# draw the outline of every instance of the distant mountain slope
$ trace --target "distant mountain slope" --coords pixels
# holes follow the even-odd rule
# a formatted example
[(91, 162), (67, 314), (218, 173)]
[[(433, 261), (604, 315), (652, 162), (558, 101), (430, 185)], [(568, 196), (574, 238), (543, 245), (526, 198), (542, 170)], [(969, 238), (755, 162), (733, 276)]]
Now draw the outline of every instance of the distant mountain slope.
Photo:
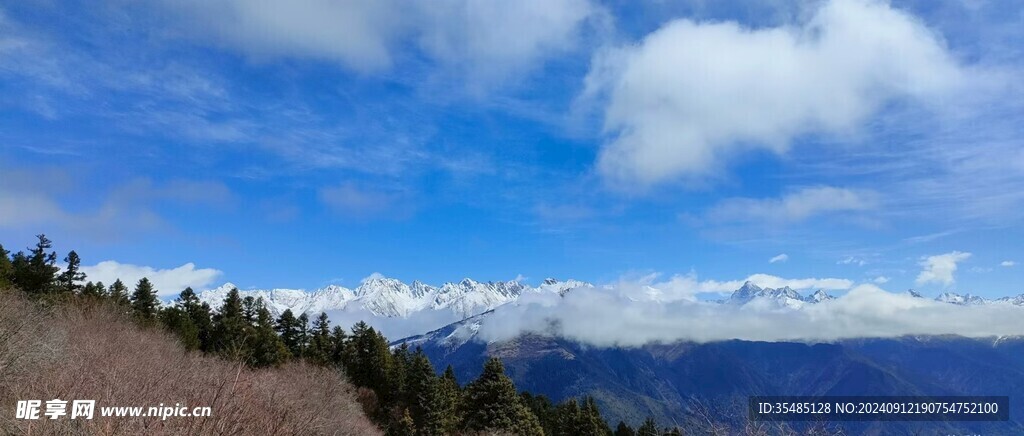
[[(751, 395), (1010, 395), (1012, 423), (844, 423), (849, 434), (913, 434), (916, 430), (945, 434), (1024, 434), (1024, 337), (971, 339), (953, 336), (842, 340), (832, 343), (812, 344), (785, 342), (724, 341), (707, 343), (682, 342), (621, 348), (597, 347), (555, 337), (524, 333), (510, 340), (487, 342), (474, 339), (477, 331), (492, 312), (487, 312), (424, 334), (394, 342), (423, 348), (439, 369), (451, 364), (462, 381), (475, 378), (483, 361), (490, 356), (500, 356), (519, 388), (557, 400), (584, 395), (593, 395), (612, 422), (622, 419), (635, 424), (650, 414), (664, 424), (681, 424), (693, 417), (696, 409), (711, 408), (717, 420), (737, 422), (746, 416), (746, 398)], [(790, 311), (833, 298), (822, 291), (806, 297), (793, 290), (762, 288), (747, 282), (721, 304), (773, 304)], [(956, 304), (1014, 304), (1021, 299), (984, 300), (951, 298), (939, 299)]]

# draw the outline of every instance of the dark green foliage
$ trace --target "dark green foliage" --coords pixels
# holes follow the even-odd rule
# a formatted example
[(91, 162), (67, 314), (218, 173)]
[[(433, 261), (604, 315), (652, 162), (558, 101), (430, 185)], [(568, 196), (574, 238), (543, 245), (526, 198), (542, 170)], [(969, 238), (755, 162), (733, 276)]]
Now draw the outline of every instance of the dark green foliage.
[(63, 292), (70, 294), (76, 294), (82, 287), (81, 283), (87, 276), (80, 271), (80, 256), (73, 250), (68, 253), (64, 260), (68, 264), (65, 269), (56, 279), (56, 291)]
[(212, 347), (214, 351), (223, 355), (243, 360), (248, 356), (246, 340), (247, 333), (245, 328), (249, 325), (243, 315), (242, 301), (236, 288), (232, 288), (226, 297), (219, 311), (213, 318), (213, 324)]
[(131, 299), (131, 303), (134, 313), (141, 319), (147, 322), (155, 320), (157, 316), (157, 309), (158, 305), (157, 294), (152, 284), (148, 279), (144, 277), (137, 283)]
[(42, 234), (37, 235), (38, 240), (35, 246), (30, 248), (30, 252), (27, 256), (20, 252), (13, 257), (12, 264), (12, 269), (14, 285), (27, 293), (35, 295), (50, 293), (55, 290), (56, 273), (60, 270), (56, 265), (57, 256), (55, 252), (47, 252), (52, 246), (52, 242)]
[(128, 306), (130, 303), (128, 295), (128, 289), (120, 279), (118, 279), (108, 288), (107, 297), (115, 304), (121, 306)]
[(359, 322), (352, 329), (350, 364), (346, 368), (351, 379), (357, 386), (366, 387), (378, 392), (378, 397), (391, 396), (388, 392), (391, 386), (388, 379), (391, 363), (391, 358), (388, 348), (387, 340), (374, 329), (363, 322)]
[(308, 351), (308, 359), (312, 362), (321, 365), (327, 365), (331, 363), (333, 351), (333, 345), (331, 335), (330, 323), (326, 314), (322, 312), (314, 322), (311, 330), (309, 334), (310, 340)]
[(614, 436), (636, 436), (635, 430), (624, 422), (620, 421), (615, 431)]
[(160, 311), (160, 318), (161, 322), (167, 330), (177, 335), (182, 344), (189, 350), (196, 350), (200, 348), (200, 344), (198, 328), (192, 321), (187, 312), (181, 305), (180, 297), (176, 306), (166, 308)]
[(472, 431), (506, 431), (522, 435), (544, 434), (539, 421), (520, 400), (513, 383), (504, 372), (504, 368), (500, 360), (491, 357), (485, 364), (481, 375), (466, 387), (464, 398), (465, 413), (463, 417), (465, 429)]
[(431, 363), (421, 349), (417, 348), (409, 361), (406, 378), (407, 399), (410, 413), (420, 435), (443, 435), (448, 433), (447, 428), (452, 418), (449, 414), (453, 411), (448, 403), (452, 400), (442, 392), (441, 387), (442, 380), (437, 376)]
[(94, 283), (90, 281), (85, 284), (82, 288), (79, 294), (81, 297), (91, 299), (99, 299), (105, 297), (105, 290), (104, 286), (102, 282)]
[(330, 364), (336, 367), (345, 368), (348, 361), (347, 357), (349, 354), (349, 347), (348, 336), (345, 331), (345, 329), (339, 326), (335, 326), (331, 331), (330, 340), (331, 353)]
[(277, 319), (275, 329), (292, 356), (299, 358), (305, 355), (301, 341), (303, 336), (298, 322), (290, 309), (286, 309)]
[(416, 433), (416, 428), (409, 411), (406, 409), (401, 413), (396, 415), (388, 426), (385, 435), (390, 436), (414, 436)]
[(274, 324), (272, 316), (261, 299), (256, 302), (256, 323), (253, 327), (252, 338), (251, 362), (253, 366), (260, 367), (278, 366), (288, 360), (289, 353), (286, 347), (274, 329)]
[(213, 346), (212, 340), (213, 328), (211, 310), (209, 306), (205, 303), (201, 303), (195, 293), (191, 288), (186, 288), (179, 296), (178, 301), (178, 305), (185, 313), (190, 323), (195, 326), (196, 333), (199, 349), (206, 351), (213, 351)]
[(648, 417), (637, 430), (637, 436), (660, 436), (661, 433), (653, 419), (653, 418)]
[(440, 395), (444, 397), (443, 402), (447, 409), (444, 413), (445, 420), (444, 425), (446, 434), (452, 434), (458, 429), (461, 423), (462, 403), (462, 391), (454, 373), (453, 368), (449, 365), (439, 380), (438, 390)]
[(9, 255), (9, 251), (5, 250), (2, 244), (0, 244), (0, 289), (7, 289), (13, 285), (13, 272), (14, 268)]

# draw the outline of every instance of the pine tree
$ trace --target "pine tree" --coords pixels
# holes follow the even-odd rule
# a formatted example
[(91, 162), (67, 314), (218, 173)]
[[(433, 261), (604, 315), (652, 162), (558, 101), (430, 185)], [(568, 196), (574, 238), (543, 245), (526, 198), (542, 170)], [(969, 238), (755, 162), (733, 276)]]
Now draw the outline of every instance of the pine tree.
[(115, 305), (122, 306), (127, 306), (130, 304), (128, 294), (128, 289), (120, 279), (116, 279), (114, 283), (108, 288), (107, 296)]
[(490, 358), (485, 364), (481, 375), (466, 387), (464, 398), (465, 409), (464, 426), (468, 431), (506, 431), (522, 435), (542, 435), (543, 431), (537, 418), (522, 404), (512, 381), (505, 375), (502, 363), (496, 358)]
[(389, 387), (388, 374), (390, 373), (391, 359), (386, 339), (366, 323), (361, 321), (352, 327), (351, 351), (350, 362), (345, 368), (355, 386), (368, 388), (378, 393), (378, 397), (386, 396)]
[(158, 303), (156, 290), (154, 289), (152, 284), (147, 278), (143, 277), (137, 284), (133, 293), (131, 301), (132, 307), (136, 315), (145, 322), (156, 320)]
[(79, 283), (85, 279), (86, 275), (80, 271), (80, 258), (76, 252), (72, 249), (64, 260), (67, 264), (66, 269), (56, 278), (56, 289), (61, 292), (72, 294), (83, 288)]
[(274, 324), (272, 316), (261, 298), (256, 302), (256, 324), (254, 328), (254, 332), (252, 356), (252, 365), (258, 367), (265, 367), (278, 366), (286, 361), (289, 353), (285, 345), (276, 333), (274, 329)]
[(405, 409), (402, 413), (397, 415), (388, 426), (387, 430), (385, 433), (386, 436), (414, 436), (416, 433), (416, 429), (412, 418), (410, 415), (409, 410)]
[(399, 405), (403, 407), (407, 407), (409, 403), (409, 393), (407, 389), (407, 376), (410, 360), (409, 346), (406, 343), (394, 348), (391, 355), (390, 364), (387, 380), (389, 384), (387, 388), (387, 394), (382, 397), (382, 403), (388, 406), (392, 406)]
[(601, 415), (594, 399), (588, 396), (584, 400), (581, 410), (581, 421), (580, 426), (586, 434), (604, 435), (611, 434), (611, 429)]
[(13, 274), (14, 268), (11, 260), (9, 256), (9, 251), (5, 250), (0, 243), (0, 290), (4, 290), (13, 286)]
[(445, 421), (444, 426), (446, 434), (454, 434), (458, 429), (461, 424), (462, 402), (462, 391), (451, 365), (448, 365), (445, 371), (439, 380), (439, 392), (444, 398), (443, 402), (448, 407), (444, 413)]
[(196, 328), (196, 334), (200, 349), (204, 351), (212, 351), (213, 346), (211, 338), (213, 328), (212, 324), (210, 307), (205, 303), (200, 302), (193, 289), (189, 287), (180, 293), (178, 300), (178, 304), (186, 313), (190, 321)]
[(52, 248), (52, 242), (43, 234), (37, 235), (38, 241), (35, 247), (31, 248), (28, 256), (21, 253), (15, 255), (12, 263), (15, 286), (28, 293), (37, 295), (53, 292), (56, 275), (59, 269), (56, 265), (57, 252), (46, 252)]
[(541, 395), (533, 395), (528, 392), (522, 392), (520, 395), (523, 402), (538, 419), (544, 431), (545, 435), (558, 435), (557, 422), (558, 415), (554, 406), (548, 397)]
[(335, 326), (332, 330), (330, 338), (331, 354), (331, 364), (336, 367), (341, 368), (345, 368), (346, 364), (350, 361), (349, 354), (349, 338), (345, 331), (345, 329), (340, 326)]
[(178, 305), (167, 307), (160, 311), (160, 319), (165, 328), (176, 335), (187, 350), (197, 350), (200, 346), (200, 341), (198, 335), (198, 329), (191, 320), (186, 310), (181, 305), (179, 297)]
[(566, 435), (585, 434), (585, 426), (581, 424), (583, 423), (582, 414), (579, 405), (575, 398), (570, 398), (557, 405), (555, 409), (555, 430), (552, 434), (559, 435)]
[(635, 430), (624, 422), (620, 421), (618, 425), (614, 434), (616, 436), (636, 436)]
[(297, 317), (296, 328), (298, 335), (298, 348), (300, 352), (298, 356), (305, 357), (308, 351), (310, 333), (309, 318), (307, 314), (304, 312)]
[(247, 323), (242, 312), (242, 300), (239, 295), (237, 288), (233, 288), (228, 293), (219, 311), (213, 318), (214, 327), (212, 340), (214, 350), (226, 356), (242, 360), (247, 359), (250, 353), (247, 341)]
[(295, 317), (290, 309), (286, 309), (277, 319), (275, 329), (278, 333), (292, 356), (297, 358), (301, 358), (303, 354), (302, 346), (300, 341), (302, 336), (299, 327), (298, 321)]
[(333, 350), (331, 336), (330, 323), (326, 313), (322, 312), (314, 322), (310, 336), (309, 359), (316, 364), (325, 365), (330, 364)]
[(661, 433), (652, 417), (648, 417), (638, 429), (636, 434), (639, 436), (659, 436)]
[(89, 280), (82, 288), (79, 294), (82, 297), (88, 299), (97, 299), (102, 297), (104, 292), (103, 283), (94, 283)]
[(447, 403), (448, 399), (441, 390), (441, 381), (437, 376), (432, 365), (422, 349), (417, 347), (410, 360), (406, 377), (406, 388), (408, 395), (409, 410), (420, 435), (427, 435), (431, 436), (447, 434), (446, 428), (447, 418), (450, 409)]
[(246, 296), (243, 300), (242, 304), (243, 310), (243, 317), (246, 321), (248, 325), (255, 325), (257, 321), (257, 314), (259, 307), (256, 300), (253, 296)]

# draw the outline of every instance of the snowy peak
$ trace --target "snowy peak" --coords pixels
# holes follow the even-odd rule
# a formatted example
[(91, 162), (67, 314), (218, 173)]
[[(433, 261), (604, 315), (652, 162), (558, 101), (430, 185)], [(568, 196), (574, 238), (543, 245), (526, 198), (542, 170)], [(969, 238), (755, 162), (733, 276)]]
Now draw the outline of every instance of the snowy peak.
[(973, 295), (969, 293), (962, 295), (951, 292), (945, 292), (936, 297), (936, 301), (937, 301), (960, 305), (978, 305), (987, 304), (988, 300), (978, 296)]
[(762, 299), (788, 306), (798, 306), (804, 302), (803, 296), (788, 286), (776, 289), (770, 288), (762, 288), (748, 280), (743, 286), (735, 291), (725, 302), (729, 304), (740, 305), (745, 305), (756, 299)]
[[(337, 285), (331, 285), (311, 291), (295, 289), (247, 290), (239, 292), (242, 297), (262, 298), (275, 317), (287, 309), (297, 313), (317, 313), (324, 311), (351, 309), (364, 309), (377, 316), (406, 318), (420, 311), (449, 311), (461, 320), (517, 300), (524, 292), (555, 292), (563, 295), (568, 289), (593, 285), (575, 280), (560, 281), (549, 279), (536, 289), (516, 281), (480, 282), (468, 277), (458, 282), (449, 282), (437, 287), (418, 281), (407, 284), (399, 280), (374, 274), (353, 290)], [(233, 283), (226, 283), (220, 287), (199, 293), (199, 299), (218, 308), (231, 289), (237, 288)]]
[(811, 295), (805, 298), (804, 301), (811, 303), (818, 303), (823, 301), (834, 300), (835, 298), (823, 290), (819, 289)]

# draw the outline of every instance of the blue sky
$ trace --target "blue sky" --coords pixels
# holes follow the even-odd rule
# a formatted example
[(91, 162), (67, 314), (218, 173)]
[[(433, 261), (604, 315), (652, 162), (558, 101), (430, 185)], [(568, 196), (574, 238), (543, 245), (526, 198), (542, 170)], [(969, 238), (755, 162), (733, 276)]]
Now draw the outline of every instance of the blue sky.
[(226, 0), (65, 2), (35, 0), (0, 3), (0, 241), (9, 249), (28, 246), (37, 232), (50, 234), (60, 250), (77, 249), (96, 276), (159, 274), (165, 287), (212, 287), (229, 280), (243, 287), (318, 287), (332, 282), (354, 287), (371, 272), (436, 284), (469, 276), (480, 280), (575, 278), (599, 283), (680, 275), (721, 283), (760, 274), (809, 288), (837, 283), (875, 283), (889, 290), (916, 288), (932, 295), (949, 290), (996, 296), (1021, 293), (1024, 196), (1024, 90), (1019, 82), (1024, 64), (1024, 5), (1006, 0), (753, 2), (552, 0), (515, 2), (306, 0), (287, 2)]

